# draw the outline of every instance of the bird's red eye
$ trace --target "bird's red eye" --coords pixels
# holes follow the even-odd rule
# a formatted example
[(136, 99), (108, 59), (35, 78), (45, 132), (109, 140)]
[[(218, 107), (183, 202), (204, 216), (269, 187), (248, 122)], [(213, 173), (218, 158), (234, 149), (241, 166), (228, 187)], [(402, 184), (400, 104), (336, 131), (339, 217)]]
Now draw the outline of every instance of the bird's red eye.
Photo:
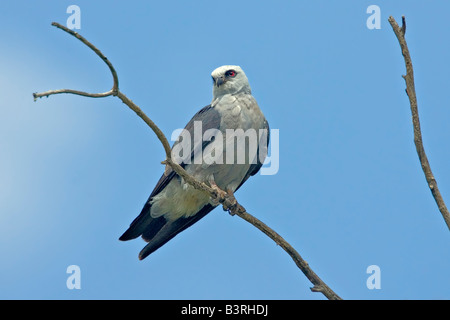
[(225, 75), (228, 77), (235, 77), (237, 73), (236, 72), (235, 70), (230, 70), (226, 71)]

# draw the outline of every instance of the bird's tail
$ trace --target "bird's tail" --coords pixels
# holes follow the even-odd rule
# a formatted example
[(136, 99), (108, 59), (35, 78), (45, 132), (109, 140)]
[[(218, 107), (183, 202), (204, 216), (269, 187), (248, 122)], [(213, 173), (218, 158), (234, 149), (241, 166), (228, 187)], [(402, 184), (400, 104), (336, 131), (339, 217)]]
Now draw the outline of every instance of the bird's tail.
[(180, 218), (173, 221), (166, 220), (163, 215), (157, 218), (152, 218), (150, 214), (151, 205), (148, 202), (144, 207), (140, 215), (132, 222), (130, 226), (119, 239), (123, 241), (134, 239), (140, 236), (149, 243), (139, 252), (139, 259), (142, 260), (162, 246), (181, 232), (202, 218), (208, 213), (216, 207), (208, 204), (203, 207), (200, 211), (193, 216), (186, 218)]

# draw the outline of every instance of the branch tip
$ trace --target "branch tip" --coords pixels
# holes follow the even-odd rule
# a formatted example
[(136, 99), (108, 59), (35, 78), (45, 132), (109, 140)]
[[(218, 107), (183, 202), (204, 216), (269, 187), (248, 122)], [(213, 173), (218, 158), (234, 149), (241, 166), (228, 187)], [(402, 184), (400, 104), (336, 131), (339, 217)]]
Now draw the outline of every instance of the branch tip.
[(401, 28), (403, 36), (405, 36), (406, 30), (406, 20), (404, 14), (402, 17), (402, 26)]
[(47, 97), (51, 95), (65, 93), (85, 96), (95, 98), (111, 96), (118, 96), (119, 92), (118, 79), (117, 73), (110, 61), (106, 57), (101, 51), (82, 36), (76, 32), (56, 22), (52, 22), (51, 25), (56, 27), (73, 36), (79, 40), (97, 54), (107, 65), (110, 70), (111, 74), (113, 78), (113, 84), (112, 89), (106, 92), (102, 93), (88, 93), (83, 91), (68, 89), (54, 90), (50, 90), (43, 93), (33, 93), (34, 101), (43, 96), (47, 96)]
[(310, 290), (313, 292), (322, 292), (323, 290), (323, 289), (320, 285), (316, 285), (312, 287), (310, 287)]

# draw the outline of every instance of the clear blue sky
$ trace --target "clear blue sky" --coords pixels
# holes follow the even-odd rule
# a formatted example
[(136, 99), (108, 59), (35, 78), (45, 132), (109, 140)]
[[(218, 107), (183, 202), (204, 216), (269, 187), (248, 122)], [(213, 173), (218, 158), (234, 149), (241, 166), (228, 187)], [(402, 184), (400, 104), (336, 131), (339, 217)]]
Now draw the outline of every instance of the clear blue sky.
[[(141, 262), (136, 256), (145, 243), (140, 239), (125, 243), (117, 240), (139, 212), (162, 172), (163, 149), (150, 129), (116, 98), (94, 99), (64, 94), (33, 102), (32, 93), (51, 89), (70, 88), (96, 92), (108, 91), (112, 83), (108, 68), (80, 42), (49, 24), (54, 21), (66, 24), (68, 5), (75, 4), (81, 8), (81, 34), (100, 48), (114, 64), (120, 77), (120, 89), (146, 112), (167, 135), (184, 125), (198, 109), (210, 103), (212, 93), (210, 71), (223, 64), (238, 64), (245, 70), (257, 100), (272, 127), (280, 131), (280, 169), (276, 175), (254, 177), (235, 195), (247, 210), (276, 230), (299, 251), (318, 275), (345, 299), (450, 299), (450, 234), (428, 189), (415, 151), (409, 106), (402, 74), (406, 73), (399, 46), (387, 20), (389, 15), (407, 18), (407, 39), (415, 68), (416, 84), (425, 147), (444, 199), (450, 204), (450, 101), (448, 96), (450, 64), (449, 2), (399, 1), (175, 1), (21, 1), (2, 1), (0, 5), (0, 153), (0, 299), (324, 299), (321, 294), (309, 292), (310, 283), (281, 248), (249, 224), (218, 209)], [(381, 29), (368, 30), (366, 7), (374, 4), (381, 8)], [(66, 288), (68, 265), (78, 265), (81, 270), (81, 290)], [(368, 290), (366, 268), (375, 264), (381, 269), (381, 289)]]

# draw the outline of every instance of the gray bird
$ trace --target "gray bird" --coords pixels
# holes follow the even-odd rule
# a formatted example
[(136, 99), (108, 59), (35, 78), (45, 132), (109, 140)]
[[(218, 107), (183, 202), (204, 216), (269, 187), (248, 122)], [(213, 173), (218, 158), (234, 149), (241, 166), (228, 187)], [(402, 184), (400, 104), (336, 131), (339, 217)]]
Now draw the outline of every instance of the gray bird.
[[(267, 148), (269, 141), (269, 128), (268, 123), (251, 93), (251, 89), (244, 71), (238, 66), (227, 65), (215, 69), (211, 74), (213, 81), (213, 98), (211, 104), (201, 109), (188, 123), (179, 138), (172, 147), (173, 158), (190, 174), (200, 181), (210, 184), (215, 184), (223, 190), (234, 192), (251, 176), (255, 175), (260, 169), (267, 154)], [(219, 203), (213, 203), (207, 193), (195, 189), (178, 176), (169, 166), (166, 169), (150, 195), (141, 212), (134, 220), (120, 239), (124, 241), (134, 239), (140, 236), (148, 243), (140, 252), (139, 259), (143, 259), (181, 232), (202, 218), (216, 207)], [(176, 149), (183, 152), (174, 155)]]

